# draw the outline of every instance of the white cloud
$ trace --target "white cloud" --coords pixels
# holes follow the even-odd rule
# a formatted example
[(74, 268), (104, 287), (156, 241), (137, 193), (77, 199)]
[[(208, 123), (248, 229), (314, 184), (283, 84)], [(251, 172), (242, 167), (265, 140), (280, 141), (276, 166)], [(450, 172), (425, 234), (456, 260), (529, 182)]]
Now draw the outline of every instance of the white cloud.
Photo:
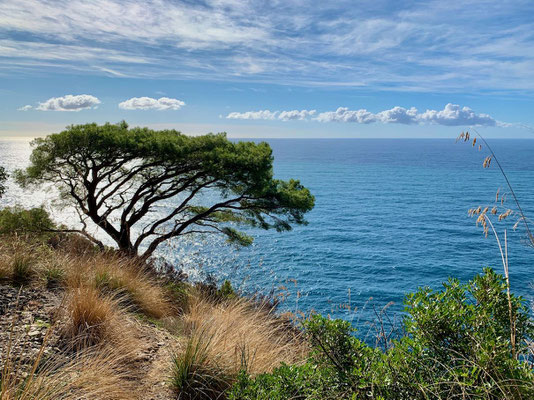
[(376, 116), (364, 109), (356, 110), (350, 110), (345, 107), (339, 107), (336, 111), (332, 111), (320, 113), (315, 119), (321, 122), (350, 122), (361, 123), (365, 124), (372, 123), (377, 121)]
[(260, 110), (260, 111), (236, 112), (229, 113), (226, 117), (228, 119), (260, 120), (276, 120), (276, 119), (284, 121), (295, 120), (306, 120), (313, 116), (316, 112), (316, 110), (301, 110), (281, 111)]
[(304, 120), (312, 116), (316, 113), (316, 110), (294, 110), (290, 111), (283, 111), (278, 115), (278, 119), (285, 121), (292, 120)]
[(423, 113), (419, 113), (415, 107), (408, 109), (398, 106), (374, 114), (364, 109), (354, 110), (350, 110), (344, 107), (340, 107), (336, 111), (320, 113), (315, 119), (321, 122), (349, 122), (366, 124), (375, 122), (384, 123), (415, 124), (422, 124), (426, 123), (449, 126), (473, 125), (486, 126), (507, 126), (507, 124), (497, 121), (487, 114), (476, 114), (473, 110), (468, 107), (460, 107), (459, 105), (448, 103), (443, 110), (427, 110)]
[(487, 114), (476, 114), (473, 110), (468, 107), (461, 108), (459, 105), (448, 103), (443, 110), (438, 111), (434, 110), (428, 110), (417, 117), (422, 122), (428, 122), (441, 125), (455, 126), (462, 125), (470, 125), (493, 126), (497, 126), (497, 121)]
[(229, 119), (235, 119), (256, 120), (262, 119), (265, 120), (273, 120), (277, 118), (278, 112), (272, 112), (268, 110), (261, 110), (259, 111), (250, 111), (242, 113), (238, 112), (233, 112), (228, 114), (226, 118)]
[(367, 124), (375, 123), (420, 124), (433, 124), (449, 126), (474, 125), (485, 126), (496, 126), (505, 127), (512, 126), (508, 123), (498, 121), (487, 114), (478, 114), (468, 107), (461, 107), (455, 104), (448, 103), (443, 110), (427, 110), (423, 113), (419, 113), (415, 106), (408, 109), (398, 106), (376, 113), (372, 113), (365, 109), (351, 110), (346, 107), (340, 107), (333, 111), (321, 112), (315, 118), (316, 110), (311, 110), (272, 112), (268, 110), (242, 112), (233, 112), (227, 115), (227, 119), (272, 120), (308, 120), (312, 119), (321, 122), (333, 122)]
[(33, 107), (30, 105), (27, 105), (23, 106), (17, 109), (19, 111), (27, 111), (32, 109)]
[(39, 104), (39, 106), (35, 109), (42, 111), (78, 111), (86, 109), (94, 108), (102, 102), (97, 98), (91, 95), (81, 94), (83, 95), (68, 95), (61, 97), (51, 98)]
[(412, 124), (417, 122), (417, 109), (414, 107), (407, 109), (397, 106), (391, 109), (383, 111), (377, 114), (377, 117), (380, 122), (387, 123), (391, 123)]
[(147, 97), (135, 97), (119, 103), (119, 108), (127, 110), (160, 110), (158, 111), (167, 110), (178, 110), (185, 105), (185, 102), (174, 98), (162, 97), (158, 99)]

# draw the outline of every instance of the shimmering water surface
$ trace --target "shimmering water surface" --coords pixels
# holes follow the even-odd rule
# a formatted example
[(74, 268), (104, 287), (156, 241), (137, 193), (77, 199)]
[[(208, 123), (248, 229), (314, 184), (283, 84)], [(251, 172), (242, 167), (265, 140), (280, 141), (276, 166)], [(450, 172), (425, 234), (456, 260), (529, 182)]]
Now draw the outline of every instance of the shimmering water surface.
[[(391, 312), (401, 311), (404, 294), (424, 285), (439, 288), (441, 282), (452, 276), (465, 281), (486, 266), (492, 266), (500, 272), (502, 267), (496, 242), (492, 237), (485, 238), (473, 219), (468, 217), (467, 210), (480, 204), (492, 204), (498, 188), (505, 189), (505, 182), (496, 168), (482, 169), (482, 161), (488, 152), (479, 152), (466, 143), (455, 144), (454, 140), (316, 140), (268, 139), (274, 151), (276, 178), (297, 178), (316, 195), (316, 207), (308, 216), (309, 225), (282, 234), (268, 231), (252, 231), (257, 240), (251, 248), (236, 250), (213, 240), (200, 238), (193, 243), (165, 248), (164, 253), (193, 276), (213, 272), (221, 278), (230, 277), (235, 285), (249, 291), (256, 290), (268, 292), (272, 289), (286, 291), (288, 296), (282, 307), (291, 310), (315, 310), (335, 316), (366, 321), (373, 319), (372, 305), (378, 308), (392, 301)], [(491, 144), (509, 177), (527, 215), (534, 216), (534, 140), (492, 140)], [(530, 286), (534, 279), (534, 250), (522, 244), (523, 229), (508, 232), (511, 283), (513, 291), (530, 299), (534, 291)], [(12, 169), (26, 165), (30, 150), (27, 141), (0, 141), (0, 163)], [(43, 197), (25, 193), (11, 185), (5, 203), (39, 204)], [(360, 310), (354, 316), (338, 306), (349, 302)], [(507, 224), (498, 224), (498, 229), (511, 228), (516, 219)], [(59, 219), (70, 221), (70, 216), (56, 215)]]

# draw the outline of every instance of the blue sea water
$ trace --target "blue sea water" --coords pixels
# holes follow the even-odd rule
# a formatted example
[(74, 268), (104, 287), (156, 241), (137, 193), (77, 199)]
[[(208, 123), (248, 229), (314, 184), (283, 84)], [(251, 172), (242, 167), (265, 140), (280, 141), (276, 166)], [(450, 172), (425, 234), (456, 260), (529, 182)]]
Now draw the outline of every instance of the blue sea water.
[[(238, 250), (215, 241), (199, 239), (194, 245), (169, 247), (164, 253), (193, 275), (197, 271), (231, 279), (234, 285), (245, 291), (275, 292), (285, 296), (281, 308), (287, 310), (317, 311), (357, 322), (361, 329), (375, 318), (375, 311), (393, 301), (388, 313), (395, 315), (402, 311), (404, 295), (424, 285), (437, 289), (451, 276), (466, 282), (488, 265), (502, 273), (502, 263), (496, 241), (491, 235), (485, 238), (481, 229), (467, 213), (468, 208), (494, 204), (496, 191), (508, 192), (505, 182), (494, 162), (490, 169), (482, 169), (482, 162), (488, 152), (454, 140), (376, 139), (267, 139), (273, 149), (275, 176), (282, 179), (297, 178), (316, 196), (316, 206), (308, 216), (309, 224), (285, 233), (254, 230), (255, 242), (252, 247)], [(534, 140), (491, 140), (491, 145), (507, 174), (527, 216), (534, 216)], [(501, 235), (507, 227), (511, 286), (515, 293), (531, 299), (534, 292), (530, 285), (534, 280), (534, 250), (524, 244), (525, 233), (521, 224), (515, 232), (512, 227), (518, 218), (512, 217), (496, 226)], [(0, 164), (7, 164), (11, 168), (24, 166), (30, 152), (27, 142), (0, 141)], [(23, 193), (11, 186), (11, 195), (6, 196), (6, 203), (35, 201), (35, 197)], [(510, 195), (504, 205), (515, 208)]]

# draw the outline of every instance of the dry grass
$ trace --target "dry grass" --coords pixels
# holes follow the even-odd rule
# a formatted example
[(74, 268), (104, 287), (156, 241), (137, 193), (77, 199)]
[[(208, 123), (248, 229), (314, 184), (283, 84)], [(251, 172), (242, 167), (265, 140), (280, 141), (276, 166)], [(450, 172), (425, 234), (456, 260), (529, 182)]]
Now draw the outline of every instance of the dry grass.
[(173, 311), (166, 292), (139, 264), (132, 260), (122, 258), (109, 254), (99, 254), (91, 257), (80, 257), (68, 258), (62, 263), (66, 269), (66, 281), (68, 287), (74, 288), (86, 285), (91, 285), (104, 293), (120, 297), (122, 301), (128, 304), (132, 310), (140, 311), (151, 317), (160, 318), (170, 315)]
[[(19, 379), (19, 369), (4, 361), (18, 372), (3, 374), (1, 399), (75, 399), (83, 391), (83, 398), (106, 399), (134, 398), (135, 387), (124, 394), (125, 373), (131, 378), (139, 371), (125, 371), (125, 365), (133, 366), (146, 345), (139, 339), (145, 334), (128, 312), (142, 312), (182, 338), (170, 339), (168, 345), (187, 343), (178, 351), (170, 350), (168, 358), (160, 358), (167, 366), (172, 363), (173, 387), (189, 388), (213, 398), (224, 392), (243, 368), (252, 375), (271, 371), (283, 362), (294, 365), (305, 358), (307, 349), (299, 334), (266, 307), (262, 308), (245, 299), (233, 299), (220, 303), (209, 299), (199, 291), (190, 292), (190, 287), (177, 289), (181, 302), (187, 302), (187, 309), (179, 316), (170, 290), (134, 260), (122, 258), (114, 253), (86, 251), (82, 242), (72, 241), (73, 251), (68, 250), (69, 242), (63, 242), (61, 248), (53, 249), (49, 245), (30, 243), (14, 236), (9, 244), (0, 242), (0, 278), (13, 280), (16, 274), (27, 277), (28, 282), (64, 290), (65, 296), (57, 326), (60, 339), (68, 354), (60, 364), (48, 361), (43, 369), (40, 354), (34, 365), (40, 367), (29, 371), (25, 380)], [(179, 396), (184, 397), (186, 391), (182, 390)], [(161, 376), (161, 382), (168, 379)]]
[(191, 298), (189, 311), (183, 318), (184, 328), (192, 338), (202, 338), (210, 343), (207, 349), (208, 358), (217, 365), (230, 376), (235, 376), (243, 367), (252, 375), (271, 371), (282, 363), (293, 364), (299, 363), (305, 358), (307, 349), (303, 342), (299, 332), (289, 328), (287, 324), (268, 310), (253, 305), (245, 299), (237, 299), (219, 304), (215, 304), (196, 295)]
[(197, 332), (194, 336), (190, 337), (186, 345), (185, 350), (173, 354), (171, 360), (171, 384), (177, 394), (177, 399), (215, 399), (224, 397), (224, 393), (231, 385), (235, 377), (227, 375), (223, 368), (218, 364), (218, 360), (213, 358), (211, 352), (211, 338), (205, 336)]
[(5, 400), (68, 400), (91, 399), (122, 400), (138, 398), (132, 395), (131, 385), (127, 380), (127, 374), (122, 366), (124, 359), (132, 350), (123, 345), (119, 345), (106, 351), (89, 350), (78, 352), (74, 358), (69, 359), (60, 354), (55, 354), (44, 361), (44, 355), (47, 344), (46, 338), (40, 348), (38, 355), (30, 365), (21, 364), (20, 356), (12, 344), (15, 339), (11, 338), (9, 343), (2, 350), (1, 356), (2, 366), (2, 377), (0, 385), (0, 399)]
[[(0, 279), (26, 285), (30, 283), (43, 283), (50, 287), (64, 286), (70, 289), (78, 288), (91, 285), (104, 293), (119, 297), (130, 306), (132, 310), (142, 312), (151, 317), (159, 319), (174, 313), (167, 291), (148, 273), (143, 264), (131, 259), (120, 257), (112, 253), (99, 253), (92, 251), (84, 250), (84, 242), (80, 243), (80, 239), (62, 242), (62, 249), (54, 249), (44, 244), (32, 243), (20, 237), (13, 236), (0, 241)], [(68, 246), (73, 247), (71, 252)]]
[(105, 289), (119, 291), (123, 291), (125, 295), (129, 297), (131, 302), (143, 312), (149, 316), (156, 318), (161, 318), (169, 315), (172, 311), (167, 294), (163, 288), (153, 280), (145, 270), (134, 261), (130, 260), (111, 257), (96, 258), (93, 269), (94, 273), (94, 281), (96, 286)]
[(221, 303), (215, 303), (198, 292), (191, 296), (187, 313), (183, 315), (181, 328), (188, 338), (185, 349), (173, 355), (171, 365), (171, 383), (179, 399), (211, 398), (209, 399), (225, 398), (225, 392), (234, 382), (239, 372), (244, 370), (252, 375), (271, 371), (282, 363), (297, 364), (304, 360), (307, 349), (297, 331), (290, 329), (286, 323), (266, 308), (259, 307), (244, 299), (234, 299)]
[(0, 279), (5, 280), (9, 280), (17, 284), (27, 284), (37, 276), (39, 272), (39, 263), (37, 262), (39, 254), (37, 247), (25, 242), (21, 239), (15, 238), (15, 240), (3, 241), (0, 247), (0, 253), (2, 256), (0, 259)]
[(64, 310), (64, 323), (62, 329), (62, 336), (78, 348), (86, 347), (104, 343), (108, 343), (112, 344), (123, 341), (131, 336), (125, 326), (126, 319), (119, 307), (117, 299), (112, 298), (101, 294), (96, 288), (90, 286), (80, 287), (71, 289), (66, 302)]

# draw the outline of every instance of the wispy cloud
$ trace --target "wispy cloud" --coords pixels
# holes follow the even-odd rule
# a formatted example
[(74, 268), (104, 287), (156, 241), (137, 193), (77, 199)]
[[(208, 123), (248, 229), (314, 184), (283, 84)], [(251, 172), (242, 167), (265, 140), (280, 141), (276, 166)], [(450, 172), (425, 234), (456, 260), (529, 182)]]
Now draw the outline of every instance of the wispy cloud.
[(414, 107), (408, 109), (398, 106), (377, 113), (373, 113), (365, 109), (350, 110), (346, 107), (340, 107), (333, 111), (322, 112), (314, 116), (316, 111), (312, 110), (272, 112), (268, 110), (242, 112), (233, 112), (227, 115), (227, 119), (265, 119), (269, 120), (278, 119), (286, 121), (294, 119), (305, 120), (313, 120), (321, 122), (333, 122), (367, 124), (375, 123), (420, 124), (432, 124), (450, 126), (463, 126), (467, 125), (488, 126), (498, 126), (503, 127), (512, 125), (497, 120), (487, 114), (478, 114), (468, 107), (462, 107), (456, 104), (448, 103), (443, 110), (427, 110), (421, 113)]
[(17, 109), (19, 111), (28, 111), (32, 109), (33, 107), (30, 105), (27, 105), (23, 106)]
[(0, 42), (0, 64), (11, 65), (25, 62), (29, 69), (50, 68), (56, 71), (81, 70), (94, 74), (161, 78), (238, 80), (301, 85), (363, 86), (372, 89), (435, 91), (485, 90), (522, 91), (534, 89), (534, 37), (531, 18), (534, 7), (530, 0), (499, 1), (475, 0), (445, 4), (441, 1), (411, 2), (399, 7), (397, 2), (365, 2), (355, 7), (347, 0), (304, 6), (301, 0), (290, 0), (266, 6), (264, 1), (210, 0), (195, 2), (180, 2), (169, 0), (96, 0), (89, 2), (81, 0), (3, 0), (0, 32), (5, 39)]
[(98, 98), (91, 95), (83, 94), (81, 95), (68, 95), (60, 97), (51, 98), (45, 101), (40, 103), (36, 108), (36, 110), (43, 111), (80, 111), (86, 109), (96, 108), (101, 102)]
[(178, 110), (185, 105), (185, 102), (177, 99), (172, 98), (162, 97), (158, 99), (147, 97), (134, 97), (120, 103), (118, 105), (119, 108), (127, 110), (157, 110), (161, 111), (166, 110)]

